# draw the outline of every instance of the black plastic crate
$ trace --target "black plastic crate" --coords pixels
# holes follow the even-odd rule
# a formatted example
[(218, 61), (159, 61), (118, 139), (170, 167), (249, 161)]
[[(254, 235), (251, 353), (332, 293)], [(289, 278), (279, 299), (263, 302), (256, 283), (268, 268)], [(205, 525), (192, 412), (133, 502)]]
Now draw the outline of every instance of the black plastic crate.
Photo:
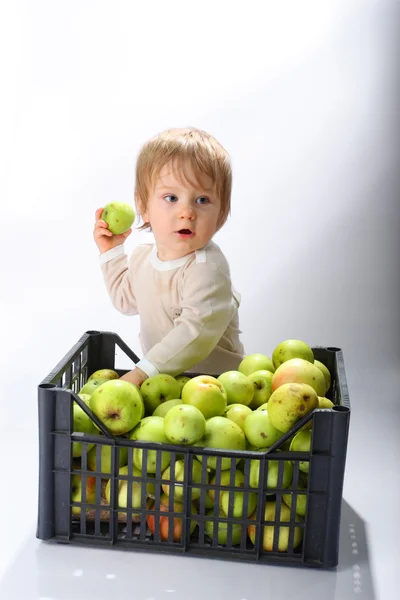
[[(265, 452), (220, 450), (133, 441), (122, 436), (114, 437), (76, 394), (92, 372), (102, 368), (113, 368), (121, 375), (127, 371), (115, 365), (116, 351), (122, 351), (136, 363), (139, 359), (115, 333), (90, 331), (86, 333), (38, 387), (39, 435), (39, 492), (37, 537), (43, 540), (89, 545), (97, 545), (202, 556), (251, 562), (330, 567), (337, 566), (342, 494), (348, 435), (350, 408), (342, 351), (337, 348), (313, 347), (315, 358), (326, 364), (332, 374), (332, 384), (327, 396), (336, 404), (332, 409), (316, 410), (305, 417)], [(312, 425), (311, 453), (285, 451), (285, 442), (310, 420)], [(73, 432), (73, 402), (78, 403), (100, 429), (99, 436)], [(133, 456), (139, 449), (143, 450), (143, 464), (147, 465), (148, 453), (153, 452), (156, 462), (155, 473), (148, 473), (146, 468), (133, 472)], [(110, 448), (110, 472), (101, 471), (101, 452), (106, 446)], [(283, 485), (285, 461), (293, 461), (293, 474), (289, 488)], [(161, 459), (164, 452), (170, 452), (170, 476), (163, 475)], [(296, 515), (297, 499), (305, 495), (307, 505), (304, 517)], [(88, 470), (88, 451), (95, 443), (96, 470)], [(127, 507), (118, 505), (119, 488), (127, 485)], [(72, 457), (72, 442), (82, 442), (82, 457), (77, 460)], [(72, 501), (72, 489), (78, 483), (85, 490), (79, 501)], [(273, 487), (267, 487), (268, 475), (273, 473), (273, 465), (278, 468), (277, 477)], [(175, 478), (175, 466), (178, 460), (183, 471), (183, 483)], [(251, 487), (252, 468), (259, 473), (259, 487)], [(265, 516), (266, 501), (275, 503), (276, 513)], [(122, 453), (128, 470), (126, 475), (118, 474)], [(306, 462), (309, 466), (307, 482), (299, 466)], [(267, 550), (264, 546), (264, 534), (267, 530), (272, 536)], [(168, 500), (163, 500), (163, 485), (170, 485)], [(224, 459), (231, 459), (229, 470), (221, 470)], [(109, 480), (110, 500), (106, 498), (105, 489)], [(278, 543), (286, 537), (286, 548), (279, 548)], [(225, 510), (224, 517), (219, 514), (220, 500)], [(302, 539), (299, 545), (295, 543), (299, 534)], [(248, 535), (251, 524), (253, 540)]]

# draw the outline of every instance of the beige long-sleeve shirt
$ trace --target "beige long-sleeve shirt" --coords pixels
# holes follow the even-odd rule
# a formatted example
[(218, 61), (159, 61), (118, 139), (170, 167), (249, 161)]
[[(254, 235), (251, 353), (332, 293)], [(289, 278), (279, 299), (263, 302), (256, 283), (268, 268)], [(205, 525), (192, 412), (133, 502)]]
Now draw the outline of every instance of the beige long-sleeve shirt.
[(240, 339), (238, 311), (241, 296), (233, 289), (230, 277), (229, 265), (218, 245), (211, 241), (202, 249), (176, 260), (162, 261), (158, 258), (156, 244), (140, 244), (128, 258), (122, 245), (100, 255), (100, 262), (107, 290), (114, 306), (123, 314), (140, 316), (140, 341), (144, 357), (137, 365), (150, 377), (158, 373), (167, 373), (174, 376), (184, 372), (218, 374), (228, 370), (236, 370), (244, 355), (244, 349)]

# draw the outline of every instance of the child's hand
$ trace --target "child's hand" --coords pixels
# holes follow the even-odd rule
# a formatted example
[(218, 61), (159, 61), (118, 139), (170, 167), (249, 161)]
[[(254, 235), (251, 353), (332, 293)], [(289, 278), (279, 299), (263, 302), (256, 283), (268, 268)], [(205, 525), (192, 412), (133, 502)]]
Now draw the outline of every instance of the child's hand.
[(136, 367), (136, 368), (131, 371), (120, 377), (120, 379), (127, 381), (139, 387), (140, 389), (141, 384), (148, 378), (147, 374), (139, 368)]
[(111, 249), (124, 243), (125, 239), (129, 236), (132, 231), (131, 228), (122, 234), (115, 235), (108, 229), (108, 225), (105, 221), (101, 220), (101, 215), (104, 209), (100, 208), (96, 210), (95, 217), (95, 223), (93, 236), (101, 255)]

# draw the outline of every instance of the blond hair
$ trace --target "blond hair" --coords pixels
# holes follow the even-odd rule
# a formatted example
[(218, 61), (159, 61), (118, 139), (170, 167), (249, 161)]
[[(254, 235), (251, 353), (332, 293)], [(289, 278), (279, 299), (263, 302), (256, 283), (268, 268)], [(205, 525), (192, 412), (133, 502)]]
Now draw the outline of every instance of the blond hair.
[[(221, 208), (217, 224), (217, 230), (221, 228), (226, 221), (230, 212), (232, 183), (232, 170), (229, 154), (214, 137), (202, 130), (195, 128), (172, 128), (164, 131), (152, 138), (143, 145), (138, 155), (136, 166), (135, 197), (139, 214), (146, 212), (149, 194), (157, 177), (165, 165), (171, 162), (178, 178), (182, 183), (186, 181), (192, 185), (196, 184), (201, 188), (201, 176), (207, 175), (212, 181), (221, 204)], [(150, 223), (145, 222), (139, 229), (150, 229)], [(193, 173), (196, 179), (195, 183), (191, 181), (189, 173)]]

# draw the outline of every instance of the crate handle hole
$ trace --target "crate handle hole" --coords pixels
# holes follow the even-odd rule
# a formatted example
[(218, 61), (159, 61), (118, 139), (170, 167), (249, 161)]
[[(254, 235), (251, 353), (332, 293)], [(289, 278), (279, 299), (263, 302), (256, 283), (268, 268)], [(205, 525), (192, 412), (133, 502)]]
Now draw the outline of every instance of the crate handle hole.
[(332, 407), (332, 410), (338, 412), (349, 412), (350, 409), (348, 407), (337, 405)]
[(327, 347), (327, 350), (331, 352), (341, 352), (341, 348), (335, 347)]
[(51, 389), (57, 387), (55, 384), (48, 383), (50, 384), (41, 384), (40, 383), (39, 388), (44, 389)]

